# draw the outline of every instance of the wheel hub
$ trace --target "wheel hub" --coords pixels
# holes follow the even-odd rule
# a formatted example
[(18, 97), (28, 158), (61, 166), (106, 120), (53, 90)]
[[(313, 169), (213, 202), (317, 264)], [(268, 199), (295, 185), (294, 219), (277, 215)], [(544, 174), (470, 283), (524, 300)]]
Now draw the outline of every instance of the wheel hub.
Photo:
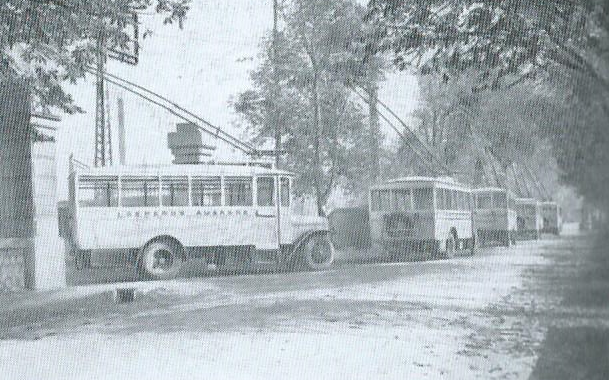
[(158, 250), (154, 252), (153, 267), (153, 269), (157, 269), (166, 270), (170, 268), (171, 268), (173, 261), (172, 256), (170, 252), (166, 250)]

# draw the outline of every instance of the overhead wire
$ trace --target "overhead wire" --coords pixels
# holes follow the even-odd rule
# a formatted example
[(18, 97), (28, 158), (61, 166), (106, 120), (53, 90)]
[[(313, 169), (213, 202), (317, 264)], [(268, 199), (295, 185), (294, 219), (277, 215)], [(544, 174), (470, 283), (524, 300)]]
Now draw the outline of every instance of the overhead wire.
[[(438, 158), (435, 151), (422, 139), (413, 131), (409, 128), (407, 124), (385, 103), (377, 97), (376, 101), (394, 117), (403, 127), (409, 134), (415, 138), (428, 153), (444, 170), (448, 175), (453, 173), (442, 160)], [(357, 86), (361, 89), (370, 96), (370, 94), (368, 90), (362, 86)]]
[[(250, 155), (258, 155), (259, 153), (257, 149), (251, 145), (234, 137), (213, 124), (165, 97), (133, 82), (124, 79), (104, 71), (103, 76), (106, 81), (135, 95), (151, 103), (164, 109), (184, 121), (194, 125), (200, 130), (211, 136), (224, 142), (241, 151)], [(91, 74), (95, 74), (95, 69), (86, 66), (85, 71)], [(209, 127), (202, 127), (201, 123)], [(150, 96), (145, 95), (142, 92), (149, 94)], [(154, 98), (161, 99), (156, 101)], [(181, 113), (183, 113), (189, 116), (185, 116)], [(162, 103), (167, 103), (171, 106)]]
[[(418, 150), (412, 143), (409, 139), (407, 139), (404, 135), (395, 125), (390, 119), (386, 117), (384, 113), (377, 109), (379, 115), (394, 131), (424, 163), (432, 172), (437, 173), (436, 167), (432, 165), (428, 159), (420, 152)], [(352, 87), (350, 87), (353, 93), (359, 96), (365, 103), (370, 104), (370, 99), (361, 94), (356, 90)]]

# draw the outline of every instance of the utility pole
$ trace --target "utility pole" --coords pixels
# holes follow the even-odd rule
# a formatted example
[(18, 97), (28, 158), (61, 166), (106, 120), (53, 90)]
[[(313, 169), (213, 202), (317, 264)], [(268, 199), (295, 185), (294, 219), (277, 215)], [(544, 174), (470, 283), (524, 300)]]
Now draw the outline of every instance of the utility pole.
[(124, 166), (126, 163), (126, 158), (125, 135), (125, 129), (124, 102), (122, 98), (123, 97), (119, 97), (117, 103), (118, 111), (118, 127), (119, 149), (119, 159), (120, 165)]
[(273, 87), (272, 114), (272, 120), (274, 124), (275, 134), (275, 165), (278, 169), (279, 165), (280, 167), (282, 143), (282, 131), (278, 116), (278, 109), (277, 105), (279, 94), (279, 82), (277, 66), (278, 65), (277, 61), (278, 51), (277, 45), (278, 39), (278, 0), (273, 0), (273, 25), (272, 48), (273, 70)]
[(376, 82), (375, 74), (371, 73), (368, 78), (369, 107), (370, 140), (371, 158), (371, 178), (372, 182), (376, 182), (380, 175), (380, 154), (379, 150), (380, 140), (379, 142), (380, 131), (378, 109), (378, 88)]
[(106, 139), (107, 135), (105, 119), (105, 103), (104, 80), (103, 76), (105, 63), (105, 40), (103, 26), (100, 30), (97, 43), (97, 55), (96, 78), (96, 101), (95, 124), (95, 148), (94, 165), (95, 167), (106, 166), (107, 160), (107, 144)]
[(106, 105), (108, 102), (105, 87), (105, 65), (108, 58), (117, 60), (132, 65), (137, 65), (139, 54), (139, 34), (137, 13), (134, 10), (131, 17), (131, 21), (125, 28), (132, 27), (133, 41), (133, 45), (125, 49), (113, 46), (108, 46), (106, 31), (108, 20), (104, 19), (100, 24), (99, 34), (97, 40), (97, 60), (95, 72), (96, 80), (96, 99), (95, 122), (95, 144), (94, 167), (102, 167), (108, 165), (112, 165), (112, 144), (111, 129), (109, 115), (109, 109)]

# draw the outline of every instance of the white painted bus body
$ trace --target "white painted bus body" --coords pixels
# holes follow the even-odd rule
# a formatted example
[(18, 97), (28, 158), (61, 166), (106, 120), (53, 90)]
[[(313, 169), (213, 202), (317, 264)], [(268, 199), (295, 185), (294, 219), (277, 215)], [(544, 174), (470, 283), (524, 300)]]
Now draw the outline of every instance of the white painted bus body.
[[(437, 252), (444, 250), (444, 244), (449, 234), (453, 234), (457, 243), (457, 247), (462, 249), (473, 246), (471, 202), (471, 191), (467, 186), (460, 184), (449, 178), (443, 177), (438, 178), (428, 177), (406, 177), (387, 181), (386, 183), (371, 187), (369, 194), (370, 230), (373, 245), (400, 249), (405, 245), (416, 250)], [(424, 194), (430, 198), (425, 202), (416, 199)], [(394, 228), (392, 220), (398, 220), (397, 224), (401, 224), (399, 228)], [(449, 198), (448, 204), (444, 201)]]
[(540, 202), (533, 198), (516, 198), (515, 202), (516, 206), (517, 220), (517, 229), (519, 237), (524, 238), (528, 238), (539, 239), (541, 228), (542, 230), (542, 219), (541, 215)]
[(508, 246), (513, 243), (517, 232), (517, 214), (515, 208), (515, 197), (511, 192), (503, 188), (493, 187), (486, 187), (473, 190), (475, 202), (474, 219), (474, 226), (477, 232), (477, 236), (481, 243), (487, 243), (493, 241), (501, 243)]
[(542, 232), (556, 234), (554, 235), (559, 235), (562, 230), (562, 211), (560, 207), (556, 202), (550, 201), (541, 202), (542, 230)]
[[(70, 175), (71, 242), (78, 250), (100, 250), (139, 249), (155, 238), (170, 237), (186, 249), (205, 247), (248, 247), (262, 251), (278, 251), (282, 248), (292, 246), (310, 232), (328, 232), (327, 218), (291, 215), (291, 199), (292, 173), (255, 165), (213, 164), (175, 165), (151, 167), (114, 167), (75, 169)], [(107, 179), (107, 202), (99, 200), (97, 195), (87, 200), (83, 192), (91, 193), (90, 189), (84, 189), (85, 181)], [(129, 196), (134, 191), (129, 183), (135, 183), (144, 177), (144, 206), (141, 196)], [(273, 184), (267, 195), (266, 203), (261, 204), (261, 192), (259, 184), (262, 180)], [(242, 200), (229, 190), (240, 186), (248, 195)], [(171, 188), (171, 201), (167, 189), (170, 184), (176, 186)]]

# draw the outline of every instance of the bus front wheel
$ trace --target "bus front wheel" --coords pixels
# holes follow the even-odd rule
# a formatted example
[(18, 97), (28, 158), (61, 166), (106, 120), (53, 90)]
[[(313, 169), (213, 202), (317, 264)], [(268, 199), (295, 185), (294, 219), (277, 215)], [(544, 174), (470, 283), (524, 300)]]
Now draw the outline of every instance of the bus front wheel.
[(328, 234), (317, 234), (310, 237), (305, 243), (303, 248), (304, 258), (304, 262), (308, 270), (320, 270), (330, 267), (334, 259), (334, 248)]
[(175, 278), (178, 274), (182, 263), (182, 258), (180, 253), (181, 249), (177, 244), (166, 241), (153, 241), (145, 246), (142, 250), (138, 262), (138, 270), (140, 275), (148, 279), (162, 280)]

